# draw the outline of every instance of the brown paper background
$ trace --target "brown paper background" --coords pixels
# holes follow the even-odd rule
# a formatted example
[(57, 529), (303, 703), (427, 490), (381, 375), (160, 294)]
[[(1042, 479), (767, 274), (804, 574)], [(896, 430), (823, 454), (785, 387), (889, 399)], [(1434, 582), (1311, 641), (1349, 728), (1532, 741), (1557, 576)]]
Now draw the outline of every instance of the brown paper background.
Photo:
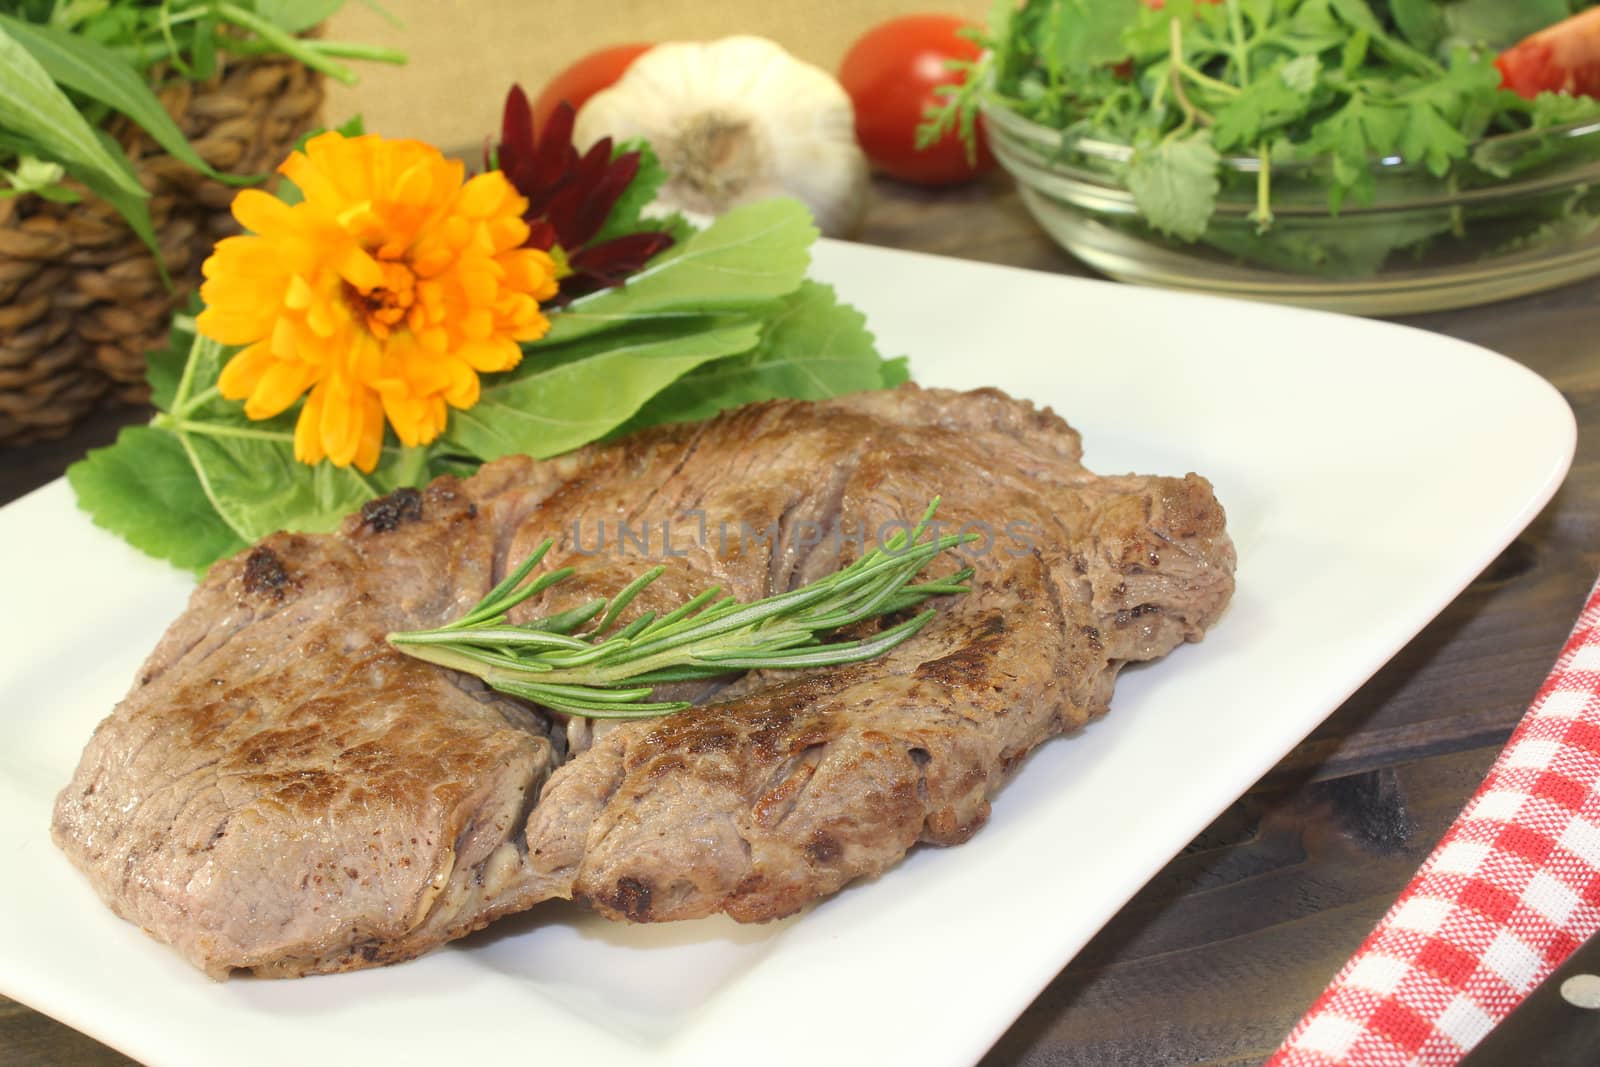
[(328, 39), (388, 45), (407, 51), (411, 61), (403, 67), (358, 63), (361, 82), (353, 88), (330, 83), (327, 117), (333, 125), (359, 112), (370, 132), (424, 139), (448, 151), (470, 149), (498, 127), (499, 109), (509, 85), (517, 81), (534, 97), (550, 76), (589, 51), (628, 41), (707, 40), (735, 33), (752, 33), (770, 38), (798, 56), (833, 73), (852, 42), (867, 29), (896, 14), (938, 11), (982, 19), (992, 0), (945, 0), (932, 6), (925, 0), (794, 0), (787, 2), (736, 0), (378, 0), (383, 8), (405, 22), (399, 30), (359, 0), (350, 0), (325, 30)]

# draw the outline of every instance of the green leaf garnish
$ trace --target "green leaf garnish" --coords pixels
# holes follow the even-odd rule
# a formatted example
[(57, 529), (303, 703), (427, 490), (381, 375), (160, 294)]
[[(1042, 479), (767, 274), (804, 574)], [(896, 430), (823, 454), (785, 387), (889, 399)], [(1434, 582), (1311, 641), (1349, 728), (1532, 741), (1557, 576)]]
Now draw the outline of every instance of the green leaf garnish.
[[(548, 458), (609, 434), (660, 391), (701, 365), (751, 350), (761, 336), (761, 321), (752, 318), (725, 324), (703, 317), (686, 330), (634, 330), (591, 337), (550, 353), (537, 347), (516, 373), (492, 380), (484, 387), (477, 406), (453, 413), (442, 446), (482, 459), (517, 453)], [(561, 357), (545, 363), (547, 355)]]
[(750, 351), (700, 367), (664, 388), (622, 429), (625, 433), (655, 424), (697, 421), (732, 407), (780, 396), (813, 400), (893, 386), (904, 380), (903, 364), (888, 364), (880, 357), (863, 315), (855, 308), (839, 303), (831, 287), (807, 281), (794, 293), (784, 297), (768, 317), (759, 343)]
[(713, 225), (677, 245), (627, 280), (623, 287), (605, 290), (579, 299), (553, 319), (551, 332), (539, 345), (554, 345), (610, 329), (652, 321), (691, 318), (714, 312), (750, 311), (797, 289), (809, 263), (809, 247), (818, 234), (806, 208), (793, 199), (779, 198), (736, 207), (722, 216)]
[(202, 571), (216, 560), (245, 548), (250, 542), (233, 529), (213, 507), (180, 440), (175, 435), (145, 426), (135, 426), (122, 429), (114, 446), (91, 451), (87, 458), (71, 466), (66, 474), (81, 507), (87, 511), (96, 524), (120, 536), (142, 551), (187, 570)]
[[(421, 486), (442, 473), (468, 475), (480, 462), (510, 454), (555, 455), (629, 428), (702, 418), (738, 404), (782, 396), (818, 398), (897, 384), (905, 379), (904, 362), (880, 359), (859, 313), (837, 303), (828, 288), (802, 280), (815, 230), (801, 205), (783, 200), (732, 212), (647, 269), (649, 278), (552, 312), (551, 336), (529, 346), (515, 371), (485, 378), (477, 406), (452, 413), (446, 435), (429, 447), (403, 448), (389, 441), (373, 474), (302, 464), (292, 457), (295, 410), (255, 423), (216, 391), (218, 376), (231, 351), (194, 335), (193, 319), (180, 315), (170, 345), (149, 358), (147, 375), (159, 413), (153, 422), (75, 465), (71, 477), (80, 505), (98, 522), (143, 550), (187, 569), (199, 569), (278, 529), (327, 532), (368, 499), (402, 486)], [(726, 376), (708, 374), (727, 364)]]

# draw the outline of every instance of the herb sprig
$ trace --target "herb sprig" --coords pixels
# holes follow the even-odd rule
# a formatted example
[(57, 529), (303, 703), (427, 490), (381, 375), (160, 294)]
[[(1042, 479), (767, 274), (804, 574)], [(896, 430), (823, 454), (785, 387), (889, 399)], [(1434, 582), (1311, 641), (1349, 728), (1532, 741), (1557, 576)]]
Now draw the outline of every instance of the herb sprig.
[(648, 611), (612, 633), (616, 620), (637, 595), (665, 571), (661, 566), (645, 572), (610, 599), (596, 599), (562, 613), (510, 626), (508, 613), (520, 603), (565, 581), (575, 572), (570, 566), (527, 580), (554, 544), (549, 539), (462, 618), (437, 629), (391, 633), (387, 641), (408, 655), (477, 676), (493, 688), (569, 715), (608, 719), (650, 718), (684, 710), (688, 702), (649, 701), (655, 684), (712, 678), (750, 669), (792, 669), (846, 664), (876, 658), (914, 636), (937, 613), (929, 608), (866, 639), (823, 641), (820, 635), (918, 607), (932, 597), (965, 593), (974, 569), (964, 568), (947, 578), (909, 584), (931, 559), (976, 535), (925, 537), (939, 503), (936, 497), (912, 531), (901, 530), (846, 567), (795, 590), (743, 605), (714, 586), (663, 616)]
[[(1487, 135), (1549, 128), (1600, 115), (1600, 101), (1545, 94), (1530, 102), (1503, 88), (1493, 62), (1496, 52), (1594, 2), (1590, 0), (1453, 0), (1168, 0), (1159, 10), (1139, 0), (999, 0), (980, 42), (988, 49), (929, 116), (921, 135), (929, 141), (951, 128), (971, 132), (975, 114), (987, 103), (1063, 133), (1063, 147), (1076, 138), (1110, 142), (1131, 149), (1121, 172), (1148, 226), (1188, 242), (1204, 237), (1224, 183), (1239, 176), (1224, 166), (1224, 155), (1250, 156), (1249, 180), (1256, 183), (1255, 223), (1263, 235), (1273, 227), (1274, 171), (1313, 167), (1333, 215), (1346, 203), (1371, 204), (1376, 193), (1375, 160), (1398, 158), (1445, 186), (1508, 177), (1501, 161), (1476, 159), (1478, 144)], [(1532, 152), (1515, 166), (1536, 166), (1541, 159)]]

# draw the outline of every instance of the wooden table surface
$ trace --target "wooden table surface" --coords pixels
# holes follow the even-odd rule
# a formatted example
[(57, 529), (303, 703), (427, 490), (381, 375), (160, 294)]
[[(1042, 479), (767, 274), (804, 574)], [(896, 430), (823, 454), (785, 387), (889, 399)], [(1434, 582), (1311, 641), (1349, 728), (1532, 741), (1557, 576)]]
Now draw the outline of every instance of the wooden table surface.
[[(1393, 901), (1479, 782), (1550, 667), (1600, 567), (1600, 280), (1490, 306), (1417, 316), (1404, 321), (1500, 351), (1553, 381), (1574, 408), (1581, 428), (1577, 456), (1568, 482), (1526, 532), (1402, 652), (1170, 863), (1056, 978), (993, 1049), (983, 1064), (1080, 1065), (1259, 1064)], [(1007, 182), (999, 178), (967, 188), (933, 193), (880, 182), (862, 239), (869, 243), (1070, 274), (1090, 274), (1036, 230)], [(0, 998), (0, 1063), (11, 1065), (108, 1065), (130, 1060), (16, 1003)], [(0, 503), (55, 477), (72, 461), (145, 413), (126, 409), (107, 413), (66, 440), (0, 451)]]

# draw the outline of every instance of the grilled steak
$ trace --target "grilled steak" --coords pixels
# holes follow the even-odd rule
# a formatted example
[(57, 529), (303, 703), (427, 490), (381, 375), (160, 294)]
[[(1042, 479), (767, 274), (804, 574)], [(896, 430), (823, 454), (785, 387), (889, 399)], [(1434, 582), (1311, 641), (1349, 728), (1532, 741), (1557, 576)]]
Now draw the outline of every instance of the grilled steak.
[[(517, 457), (369, 504), (334, 536), (277, 535), (213, 569), (142, 669), (130, 693), (97, 730), (55, 810), (54, 836), (112, 907), (217, 976), (239, 967), (274, 976), (341, 970), (404, 959), (549, 897), (575, 897), (607, 915), (644, 922), (725, 913), (747, 922), (775, 918), (895, 862), (916, 842), (959, 843), (984, 823), (991, 795), (1033, 745), (1105, 712), (1118, 668), (1200, 638), (1230, 598), (1234, 558), (1220, 508), (1203, 478), (1099, 477), (1081, 467), (1078, 437), (1061, 419), (991, 390), (963, 394), (907, 388), (819, 403), (777, 402), (740, 409), (704, 424), (651, 431), (543, 464)], [(669, 609), (713, 583), (747, 601), (823, 576), (938, 496), (942, 523), (991, 535), (964, 550), (977, 571), (972, 593), (949, 599), (920, 635), (875, 662), (814, 672), (754, 674), (725, 685), (688, 712), (586, 735), (452, 672), (413, 661), (386, 646), (386, 632), (439, 625), (463, 613), (546, 536), (558, 543), (541, 565), (580, 571), (518, 614), (546, 613), (615, 591), (655, 560), (670, 569), (630, 610)]]

